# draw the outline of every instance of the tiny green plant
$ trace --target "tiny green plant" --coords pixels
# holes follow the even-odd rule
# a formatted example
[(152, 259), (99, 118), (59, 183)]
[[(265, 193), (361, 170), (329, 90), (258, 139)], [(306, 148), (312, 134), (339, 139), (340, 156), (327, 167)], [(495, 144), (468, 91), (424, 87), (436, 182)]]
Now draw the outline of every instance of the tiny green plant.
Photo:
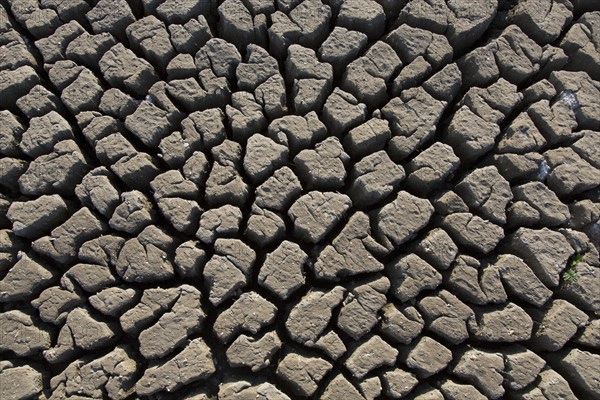
[(577, 272), (575, 267), (570, 266), (565, 270), (563, 274), (563, 278), (565, 285), (571, 284), (576, 282), (577, 280)]
[(584, 257), (584, 254), (582, 253), (577, 253), (570, 259), (569, 263), (571, 267), (572, 266), (574, 267), (582, 261)]
[(566, 268), (563, 273), (563, 280), (566, 285), (574, 283), (577, 281), (577, 272), (576, 268), (579, 263), (583, 260), (584, 255), (581, 253), (577, 253), (570, 259)]

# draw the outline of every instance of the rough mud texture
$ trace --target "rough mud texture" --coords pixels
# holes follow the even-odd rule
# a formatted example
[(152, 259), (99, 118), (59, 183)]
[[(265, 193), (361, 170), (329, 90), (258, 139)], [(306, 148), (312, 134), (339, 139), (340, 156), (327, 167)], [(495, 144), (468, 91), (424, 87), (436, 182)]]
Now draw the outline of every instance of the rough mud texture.
[(0, 399), (134, 399), (245, 400), (328, 399), (337, 400), (412, 399), (600, 399), (600, 3), (586, 0), (0, 0)]

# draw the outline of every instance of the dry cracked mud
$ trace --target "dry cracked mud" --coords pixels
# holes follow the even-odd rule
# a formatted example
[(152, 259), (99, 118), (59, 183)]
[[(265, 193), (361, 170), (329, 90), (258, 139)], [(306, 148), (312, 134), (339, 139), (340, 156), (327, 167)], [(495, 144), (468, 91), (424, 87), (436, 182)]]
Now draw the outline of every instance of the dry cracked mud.
[(600, 399), (600, 3), (589, 0), (0, 0), (0, 399), (134, 399), (243, 400), (506, 399), (539, 400)]

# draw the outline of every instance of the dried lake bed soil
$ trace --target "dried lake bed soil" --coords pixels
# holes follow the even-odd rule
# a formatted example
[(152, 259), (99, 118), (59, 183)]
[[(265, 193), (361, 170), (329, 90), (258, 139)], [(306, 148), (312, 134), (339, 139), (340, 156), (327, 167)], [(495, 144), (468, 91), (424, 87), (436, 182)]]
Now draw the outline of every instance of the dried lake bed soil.
[(0, 0), (0, 399), (359, 399), (600, 399), (600, 3), (581, 0), (128, 0)]

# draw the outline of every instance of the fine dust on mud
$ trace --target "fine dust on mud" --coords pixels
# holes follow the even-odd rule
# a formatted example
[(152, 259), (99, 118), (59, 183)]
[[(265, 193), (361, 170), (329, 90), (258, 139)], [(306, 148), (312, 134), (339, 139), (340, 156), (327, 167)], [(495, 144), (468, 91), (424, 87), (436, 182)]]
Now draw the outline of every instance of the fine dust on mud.
[(592, 0), (0, 0), (0, 399), (331, 399), (335, 400), (408, 399), (600, 399), (600, 4)]

